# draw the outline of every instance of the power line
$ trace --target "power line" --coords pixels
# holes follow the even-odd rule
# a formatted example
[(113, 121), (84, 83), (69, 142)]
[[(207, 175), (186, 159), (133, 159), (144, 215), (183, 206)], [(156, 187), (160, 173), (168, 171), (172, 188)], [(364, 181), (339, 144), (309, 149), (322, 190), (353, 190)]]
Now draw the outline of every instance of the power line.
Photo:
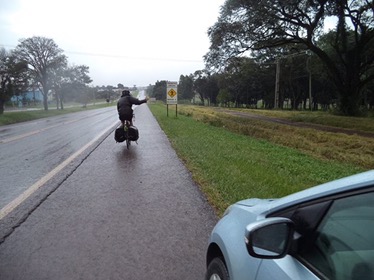
[[(129, 56), (108, 54), (84, 52), (64, 50), (65, 53), (70, 54), (86, 56), (90, 56), (103, 57), (121, 59), (142, 60), (161, 61), (180, 62), (195, 63), (199, 63), (203, 61), (201, 60), (184, 59), (168, 58), (147, 57), (133, 57)], [(0, 46), (5, 47), (11, 48), (15, 48), (16, 46), (4, 44), (0, 44)]]
[(78, 51), (64, 51), (67, 53), (80, 55), (93, 56), (105, 57), (112, 58), (120, 58), (136, 60), (146, 60), (163, 61), (182, 62), (192, 62), (190, 63), (203, 62), (200, 60), (192, 60), (184, 59), (166, 58), (146, 57), (135, 57), (120, 55), (105, 54), (99, 53), (78, 52), (76, 52)]

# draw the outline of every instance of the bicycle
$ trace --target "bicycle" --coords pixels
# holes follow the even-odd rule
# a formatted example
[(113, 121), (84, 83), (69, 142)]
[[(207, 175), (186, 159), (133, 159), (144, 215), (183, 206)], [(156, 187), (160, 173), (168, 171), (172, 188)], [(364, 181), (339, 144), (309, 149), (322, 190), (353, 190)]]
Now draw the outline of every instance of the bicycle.
[[(137, 141), (139, 138), (139, 132), (137, 128), (133, 124), (132, 119), (131, 121), (127, 120), (123, 121), (121, 121), (121, 125), (119, 126), (115, 129), (114, 138), (117, 143), (121, 143), (126, 141), (126, 145), (127, 149), (129, 149), (131, 144), (131, 140), (137, 143)], [(134, 114), (133, 117), (134, 119)]]
[(127, 120), (125, 120), (123, 126), (124, 126), (126, 146), (128, 150), (129, 149), (131, 144), (130, 136), (129, 131), (131, 126), (131, 122)]
[(123, 123), (123, 128), (125, 133), (124, 138), (125, 138), (126, 144), (127, 149), (129, 149), (131, 144), (131, 141), (133, 141), (137, 143), (138, 137), (139, 139), (139, 134), (138, 130), (133, 124), (133, 120), (135, 117), (134, 113), (131, 120), (132, 121), (126, 120)]

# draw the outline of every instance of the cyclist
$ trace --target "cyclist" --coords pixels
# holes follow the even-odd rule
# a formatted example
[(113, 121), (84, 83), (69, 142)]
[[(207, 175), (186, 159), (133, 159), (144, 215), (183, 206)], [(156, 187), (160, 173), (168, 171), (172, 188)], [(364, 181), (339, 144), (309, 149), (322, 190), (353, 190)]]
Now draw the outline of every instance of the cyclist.
[(133, 116), (133, 112), (132, 105), (140, 105), (147, 102), (149, 98), (146, 98), (142, 100), (140, 100), (130, 95), (130, 91), (128, 90), (123, 90), (122, 93), (121, 97), (118, 101), (117, 104), (117, 108), (119, 116), (119, 118), (123, 125), (126, 120), (130, 122), (132, 127), (133, 124), (132, 121)]

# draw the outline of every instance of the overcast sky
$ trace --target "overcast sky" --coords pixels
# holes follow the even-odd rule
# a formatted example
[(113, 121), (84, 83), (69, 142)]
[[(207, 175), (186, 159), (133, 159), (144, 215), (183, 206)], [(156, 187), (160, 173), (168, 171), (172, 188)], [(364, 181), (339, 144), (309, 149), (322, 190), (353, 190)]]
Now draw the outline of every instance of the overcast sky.
[(207, 29), (216, 22), (219, 15), (220, 7), (224, 4), (224, 0), (104, 0), (100, 1), (92, 0), (0, 0), (0, 45), (12, 50), (18, 44), (20, 39), (36, 36), (41, 36), (53, 39), (58, 46), (63, 50), (71, 65), (85, 65), (89, 66), (92, 85), (111, 85), (115, 86), (119, 83), (129, 86), (146, 86), (160, 80), (178, 81), (180, 75), (187, 75), (204, 68), (203, 56), (208, 52), (210, 44), (207, 34)]

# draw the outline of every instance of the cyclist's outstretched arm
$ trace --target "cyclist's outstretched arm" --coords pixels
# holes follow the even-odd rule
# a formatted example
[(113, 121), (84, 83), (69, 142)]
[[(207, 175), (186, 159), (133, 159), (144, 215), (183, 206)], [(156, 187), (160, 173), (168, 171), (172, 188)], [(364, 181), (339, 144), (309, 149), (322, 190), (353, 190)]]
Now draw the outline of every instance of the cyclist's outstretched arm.
[(140, 100), (134, 97), (129, 97), (132, 99), (130, 100), (132, 104), (136, 105), (140, 105), (147, 102), (148, 101), (148, 97), (142, 100)]

